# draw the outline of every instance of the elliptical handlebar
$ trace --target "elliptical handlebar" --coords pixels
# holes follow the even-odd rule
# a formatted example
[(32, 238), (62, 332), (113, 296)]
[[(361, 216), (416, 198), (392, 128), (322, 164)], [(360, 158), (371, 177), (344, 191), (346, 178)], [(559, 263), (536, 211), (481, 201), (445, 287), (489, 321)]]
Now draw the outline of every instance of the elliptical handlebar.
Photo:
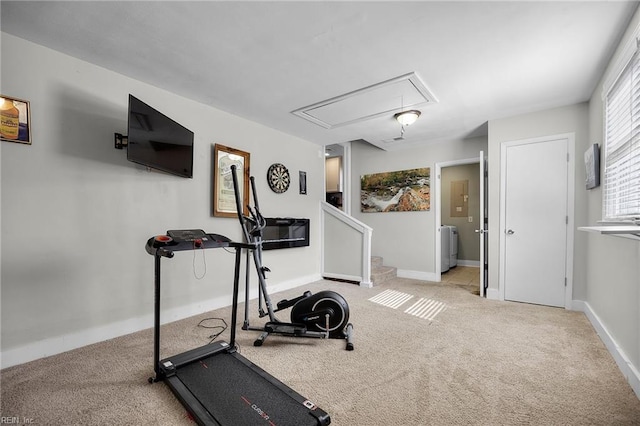
[(250, 244), (251, 240), (248, 229), (245, 225), (245, 221), (250, 219), (244, 215), (240, 197), (238, 181), (237, 176), (236, 165), (231, 165), (231, 172), (236, 204), (237, 213), (246, 242)]
[(254, 176), (250, 176), (250, 183), (254, 204), (254, 208), (249, 207), (252, 217), (255, 222), (255, 226), (251, 233), (254, 234), (259, 231), (262, 231), (266, 226), (266, 220), (262, 215), (260, 211), (258, 199), (256, 189), (255, 180)]
[(259, 205), (255, 184), (255, 180), (254, 176), (250, 176), (250, 182), (252, 193), (253, 198), (256, 212), (262, 217), (259, 210)]
[[(255, 180), (253, 176), (250, 177), (250, 183), (255, 207), (247, 206), (251, 216), (249, 217), (244, 214), (243, 208), (241, 202), (240, 192), (237, 175), (237, 166), (232, 164), (231, 171), (235, 196), (236, 206), (238, 216), (244, 235), (246, 242), (250, 243), (252, 240), (251, 235), (259, 235), (266, 225), (266, 221), (260, 212), (255, 185)], [(251, 223), (251, 229), (248, 230), (247, 223)]]

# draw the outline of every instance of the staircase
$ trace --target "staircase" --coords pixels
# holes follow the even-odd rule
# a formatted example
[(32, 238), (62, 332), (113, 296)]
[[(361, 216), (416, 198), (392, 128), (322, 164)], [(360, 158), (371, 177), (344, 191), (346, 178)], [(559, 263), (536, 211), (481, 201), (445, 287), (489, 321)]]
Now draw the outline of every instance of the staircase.
[(374, 286), (379, 286), (383, 284), (390, 279), (397, 277), (397, 268), (383, 265), (383, 258), (378, 256), (371, 256), (371, 280)]

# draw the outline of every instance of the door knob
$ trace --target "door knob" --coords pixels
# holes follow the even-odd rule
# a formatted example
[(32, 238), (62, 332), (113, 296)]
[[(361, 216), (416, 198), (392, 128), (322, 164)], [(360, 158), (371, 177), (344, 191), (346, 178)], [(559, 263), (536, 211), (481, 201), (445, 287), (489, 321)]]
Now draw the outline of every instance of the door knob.
[(483, 234), (488, 232), (488, 230), (482, 229), (477, 229), (476, 228), (475, 233)]
[(511, 229), (509, 229), (505, 232), (509, 235), (513, 235), (515, 232)]

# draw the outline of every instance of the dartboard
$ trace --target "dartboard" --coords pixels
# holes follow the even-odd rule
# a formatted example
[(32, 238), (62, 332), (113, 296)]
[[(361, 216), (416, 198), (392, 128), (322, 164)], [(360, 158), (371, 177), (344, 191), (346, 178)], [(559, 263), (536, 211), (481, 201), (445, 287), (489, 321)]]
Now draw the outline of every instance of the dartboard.
[(270, 187), (274, 192), (278, 193), (282, 193), (288, 190), (290, 183), (290, 177), (288, 169), (283, 165), (279, 163), (275, 163), (270, 166), (267, 173), (267, 177), (268, 183)]

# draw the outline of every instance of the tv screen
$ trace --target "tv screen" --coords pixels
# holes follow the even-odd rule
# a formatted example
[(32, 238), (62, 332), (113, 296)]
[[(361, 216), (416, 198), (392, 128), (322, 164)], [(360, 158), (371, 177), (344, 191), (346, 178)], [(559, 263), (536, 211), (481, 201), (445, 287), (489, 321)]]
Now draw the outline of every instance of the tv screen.
[(129, 95), (128, 137), (127, 160), (155, 169), (183, 177), (192, 178), (193, 174), (193, 149), (194, 135), (191, 131), (143, 102), (132, 95)]

